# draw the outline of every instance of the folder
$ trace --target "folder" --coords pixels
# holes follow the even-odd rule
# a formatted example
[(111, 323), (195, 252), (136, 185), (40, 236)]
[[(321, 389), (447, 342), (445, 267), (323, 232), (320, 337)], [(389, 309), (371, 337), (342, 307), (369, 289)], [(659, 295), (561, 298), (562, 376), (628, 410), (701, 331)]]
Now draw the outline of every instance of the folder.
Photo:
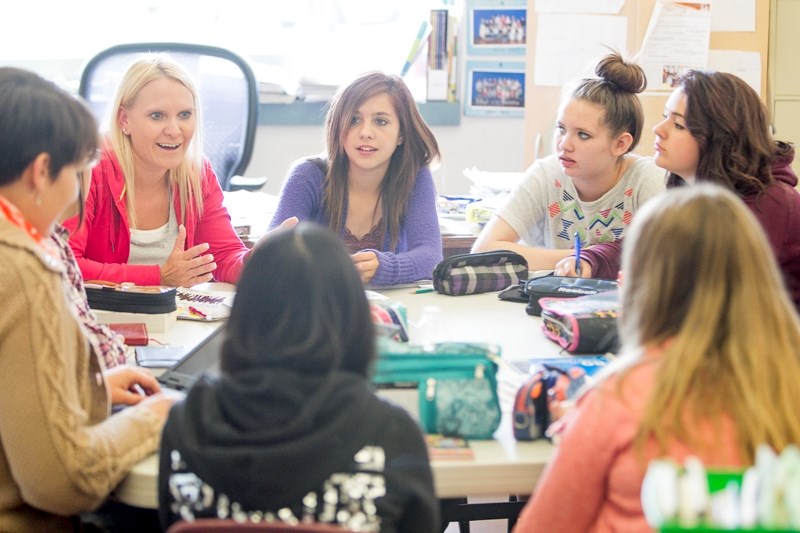
[(437, 69), (428, 67), (427, 74), (427, 101), (445, 101), (448, 99), (449, 79), (449, 73), (447, 69)]

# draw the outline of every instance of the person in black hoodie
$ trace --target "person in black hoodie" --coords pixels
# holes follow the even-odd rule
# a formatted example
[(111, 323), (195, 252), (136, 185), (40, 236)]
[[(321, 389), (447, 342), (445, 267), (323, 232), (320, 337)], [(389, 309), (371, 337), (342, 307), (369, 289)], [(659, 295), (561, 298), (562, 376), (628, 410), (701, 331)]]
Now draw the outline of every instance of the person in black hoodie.
[(239, 282), (220, 357), (220, 376), (203, 376), (171, 411), (162, 436), (159, 481), (159, 514), (164, 529), (175, 521), (209, 517), (292, 523), (311, 521), (335, 524), (355, 531), (426, 532), (438, 530), (439, 514), (425, 443), (420, 428), (407, 412), (376, 397), (368, 380), (376, 350), (368, 303), (357, 271), (338, 239), (325, 228), (301, 222), (297, 227), (280, 232), (255, 249)]

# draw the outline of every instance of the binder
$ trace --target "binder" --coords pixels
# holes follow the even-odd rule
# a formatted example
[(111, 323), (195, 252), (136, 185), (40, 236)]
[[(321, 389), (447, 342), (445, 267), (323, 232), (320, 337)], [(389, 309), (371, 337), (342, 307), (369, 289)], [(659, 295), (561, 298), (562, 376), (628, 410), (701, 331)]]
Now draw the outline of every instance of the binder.
[(430, 16), (431, 32), (428, 42), (427, 93), (427, 101), (446, 101), (448, 97), (449, 78), (448, 65), (448, 9), (433, 9)]

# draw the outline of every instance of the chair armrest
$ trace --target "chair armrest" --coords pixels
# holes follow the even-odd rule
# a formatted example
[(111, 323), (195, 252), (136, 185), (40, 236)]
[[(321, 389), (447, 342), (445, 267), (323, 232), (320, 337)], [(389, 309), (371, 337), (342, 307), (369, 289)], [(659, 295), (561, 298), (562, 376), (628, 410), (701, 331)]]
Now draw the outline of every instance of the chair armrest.
[(239, 190), (255, 191), (260, 189), (267, 183), (268, 179), (267, 177), (246, 177), (237, 175), (231, 177), (228, 188), (230, 191)]

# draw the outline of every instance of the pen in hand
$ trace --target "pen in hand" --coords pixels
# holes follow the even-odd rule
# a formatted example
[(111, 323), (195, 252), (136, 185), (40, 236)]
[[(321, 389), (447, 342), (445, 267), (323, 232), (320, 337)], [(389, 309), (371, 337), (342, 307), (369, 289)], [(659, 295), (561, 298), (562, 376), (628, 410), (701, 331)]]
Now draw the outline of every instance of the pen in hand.
[(575, 270), (577, 277), (581, 277), (581, 243), (579, 234), (576, 232), (574, 233), (575, 241), (574, 239), (575, 259)]

